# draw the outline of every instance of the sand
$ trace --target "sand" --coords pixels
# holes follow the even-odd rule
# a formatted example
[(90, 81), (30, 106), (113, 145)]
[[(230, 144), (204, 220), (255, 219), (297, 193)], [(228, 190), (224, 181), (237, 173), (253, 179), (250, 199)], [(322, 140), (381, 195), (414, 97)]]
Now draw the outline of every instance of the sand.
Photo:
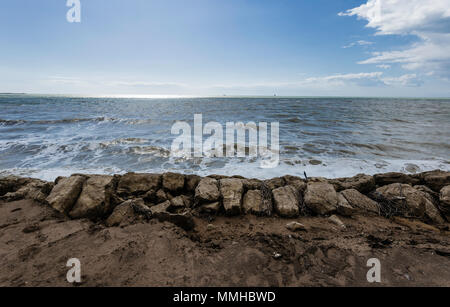
[[(450, 233), (448, 227), (436, 228), (417, 221), (397, 218), (392, 220), (374, 216), (355, 215), (351, 218), (340, 217), (347, 228), (340, 228), (326, 217), (302, 217), (295, 219), (265, 218), (250, 216), (212, 218), (208, 220), (195, 217), (196, 228), (189, 232), (169, 223), (160, 223), (156, 219), (122, 227), (107, 228), (103, 224), (85, 220), (71, 220), (61, 215), (48, 206), (42, 205), (28, 199), (8, 203), (0, 202), (0, 286), (273, 286), (375, 286), (367, 281), (367, 259), (378, 258), (381, 263), (381, 282), (376, 286), (450, 286)], [(67, 261), (71, 258), (78, 258), (81, 263), (81, 284), (71, 284), (66, 281)], [(306, 226), (307, 231), (293, 232), (286, 229), (286, 224), (292, 221), (298, 221)]]

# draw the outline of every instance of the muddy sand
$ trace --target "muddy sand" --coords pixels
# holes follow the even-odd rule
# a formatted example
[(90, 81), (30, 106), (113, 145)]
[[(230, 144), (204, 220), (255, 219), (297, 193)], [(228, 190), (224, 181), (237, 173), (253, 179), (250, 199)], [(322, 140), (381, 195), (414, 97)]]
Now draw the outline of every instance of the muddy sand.
[[(292, 219), (281, 219), (277, 217), (257, 217), (250, 215), (231, 217), (220, 216), (206, 218), (194, 217), (195, 229), (187, 231), (169, 222), (160, 222), (156, 219), (144, 220), (119, 227), (106, 227), (103, 222), (84, 219), (72, 220), (47, 205), (40, 204), (32, 200), (20, 200), (0, 203), (0, 286), (74, 286), (66, 281), (66, 263), (69, 258), (78, 258), (81, 262), (82, 286), (375, 286), (367, 282), (366, 275), (369, 269), (366, 265), (368, 258), (379, 258), (381, 266), (381, 286), (450, 286), (450, 241), (448, 225), (436, 227), (416, 220), (397, 217), (389, 219), (378, 216), (360, 214), (349, 217), (339, 217), (346, 227), (339, 226), (326, 217), (299, 217)], [(293, 221), (301, 222), (306, 228), (295, 232), (287, 229), (286, 224)]]

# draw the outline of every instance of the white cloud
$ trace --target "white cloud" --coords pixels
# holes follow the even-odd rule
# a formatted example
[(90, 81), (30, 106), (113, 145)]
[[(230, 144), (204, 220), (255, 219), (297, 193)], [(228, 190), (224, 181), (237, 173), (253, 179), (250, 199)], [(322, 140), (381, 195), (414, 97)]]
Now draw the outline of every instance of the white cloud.
[(437, 75), (448, 77), (450, 76), (450, 0), (368, 0), (367, 3), (339, 14), (341, 16), (356, 16), (360, 19), (364, 19), (368, 21), (367, 27), (372, 28), (377, 30), (376, 35), (413, 35), (420, 39), (420, 41), (401, 50), (388, 51), (373, 53), (371, 58), (360, 62), (360, 64), (379, 64), (383, 65), (393, 63), (399, 63), (404, 69), (411, 70), (418, 70), (428, 73), (432, 71)]
[(376, 66), (379, 68), (386, 69), (392, 68), (391, 67), (391, 65), (385, 64), (381, 64)]
[(341, 47), (344, 48), (350, 48), (356, 46), (368, 46), (373, 44), (373, 42), (363, 40), (359, 40), (359, 41), (351, 43), (348, 45)]

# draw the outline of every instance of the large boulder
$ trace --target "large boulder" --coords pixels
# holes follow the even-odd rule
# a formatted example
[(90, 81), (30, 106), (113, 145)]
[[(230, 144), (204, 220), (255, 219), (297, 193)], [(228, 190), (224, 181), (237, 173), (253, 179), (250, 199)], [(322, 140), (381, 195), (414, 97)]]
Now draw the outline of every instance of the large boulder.
[(171, 192), (177, 192), (183, 190), (185, 183), (185, 177), (183, 174), (171, 173), (165, 173), (162, 177), (162, 181), (163, 187), (167, 190)]
[(245, 214), (253, 214), (259, 216), (272, 216), (272, 203), (271, 199), (266, 199), (264, 198), (261, 190), (249, 190), (245, 195), (243, 201), (243, 210)]
[(194, 194), (197, 186), (201, 180), (202, 179), (200, 176), (196, 175), (186, 175), (185, 178), (185, 189), (190, 193)]
[(62, 177), (58, 179), (56, 184), (49, 195), (46, 199), (49, 205), (58, 211), (65, 214), (69, 213), (77, 201), (80, 194), (82, 190), (83, 185), (86, 180), (86, 177), (81, 175), (74, 175), (70, 177)]
[(434, 191), (439, 193), (443, 187), (450, 185), (450, 172), (440, 171), (441, 170), (437, 170), (435, 171), (427, 172), (420, 174), (420, 176), (425, 185), (432, 189)]
[(358, 208), (363, 211), (367, 212), (371, 212), (379, 214), (380, 210), (378, 204), (374, 201), (366, 196), (362, 194), (358, 191), (354, 189), (348, 189), (340, 192), (343, 197), (348, 201), (349, 205), (353, 207), (354, 208)]
[(155, 174), (147, 174), (127, 173), (121, 177), (118, 183), (117, 189), (117, 193), (122, 197), (139, 196), (146, 194), (150, 191), (154, 191), (155, 194), (161, 185), (161, 175)]
[(92, 175), (84, 182), (80, 196), (69, 214), (71, 217), (76, 219), (81, 218), (91, 218), (93, 219), (102, 217), (113, 209), (106, 196), (107, 186), (112, 182), (113, 178), (112, 176), (102, 175)]
[(337, 212), (338, 213), (343, 216), (351, 216), (354, 214), (355, 210), (355, 208), (351, 206), (345, 197), (340, 193), (338, 193)]
[(6, 177), (0, 178), (0, 196), (2, 196), (6, 194), (7, 193), (12, 193), (17, 191), (22, 187), (26, 185), (32, 181), (31, 179), (14, 176), (8, 176)]
[(231, 215), (237, 215), (241, 213), (241, 203), (243, 195), (244, 190), (244, 186), (241, 179), (229, 178), (225, 179), (220, 179), (220, 190), (223, 202), (223, 206), (226, 214)]
[(403, 173), (393, 172), (389, 172), (391, 173), (378, 174), (374, 175), (374, 178), (377, 186), (381, 187), (387, 185), (389, 185), (395, 183), (408, 184), (412, 185), (416, 185), (420, 184), (420, 179), (416, 177), (418, 176), (412, 175), (408, 175)]
[(283, 178), (271, 178), (273, 179), (265, 180), (264, 183), (270, 190), (273, 190), (282, 187), (286, 185), (285, 179)]
[(294, 186), (299, 193), (303, 194), (306, 189), (307, 185), (305, 181), (299, 177), (289, 175), (285, 175), (287, 176), (282, 177), (287, 185)]
[(126, 201), (117, 206), (105, 222), (108, 227), (128, 225), (140, 220), (142, 218), (148, 219), (152, 214), (143, 214), (146, 212), (150, 213), (150, 209), (146, 206), (143, 199), (139, 198), (138, 199), (134, 199)]
[(377, 192), (381, 194), (385, 198), (399, 205), (405, 204), (413, 215), (419, 218), (421, 218), (427, 222), (442, 223), (443, 219), (440, 215), (439, 211), (433, 203), (431, 196), (421, 191), (415, 189), (411, 186), (406, 184), (393, 184), (384, 186), (377, 189)]
[(336, 211), (338, 202), (338, 196), (334, 188), (331, 184), (324, 182), (310, 182), (307, 186), (304, 199), (305, 205), (310, 209), (317, 214), (322, 215), (329, 214)]
[(299, 206), (300, 196), (294, 186), (288, 186), (277, 188), (272, 191), (274, 202), (274, 208), (277, 214), (283, 217), (289, 218), (299, 216)]
[(8, 201), (13, 201), (21, 199), (30, 199), (36, 201), (40, 203), (46, 203), (46, 199), (48, 196), (54, 185), (54, 183), (48, 182), (43, 181), (38, 179), (30, 179), (29, 182), (19, 188), (14, 192), (9, 192), (4, 195), (0, 197), (0, 199)]
[(207, 177), (207, 178), (202, 179), (197, 186), (195, 190), (195, 199), (197, 203), (209, 203), (218, 201), (220, 197), (220, 194), (218, 186), (218, 182), (216, 179)]
[(446, 217), (449, 222), (450, 220), (450, 185), (447, 186), (442, 188), (440, 192), (440, 208), (442, 212)]
[(355, 189), (364, 194), (368, 193), (376, 189), (376, 185), (375, 180), (373, 176), (363, 174), (359, 174), (355, 176), (350, 178), (342, 178), (334, 179), (329, 181), (335, 188), (338, 192), (349, 189)]

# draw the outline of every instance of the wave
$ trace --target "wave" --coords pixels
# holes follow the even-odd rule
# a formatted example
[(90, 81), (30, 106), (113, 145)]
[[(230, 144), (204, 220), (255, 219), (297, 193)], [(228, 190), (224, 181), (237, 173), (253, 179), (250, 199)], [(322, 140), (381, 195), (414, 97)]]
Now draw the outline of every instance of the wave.
[(105, 117), (96, 117), (94, 118), (72, 118), (52, 120), (39, 120), (35, 121), (31, 120), (10, 120), (0, 119), (0, 126), (4, 126), (23, 125), (27, 124), (36, 125), (40, 125), (63, 124), (67, 124), (87, 122), (120, 122), (131, 125), (148, 124), (153, 123), (154, 120), (150, 119), (125, 119)]

